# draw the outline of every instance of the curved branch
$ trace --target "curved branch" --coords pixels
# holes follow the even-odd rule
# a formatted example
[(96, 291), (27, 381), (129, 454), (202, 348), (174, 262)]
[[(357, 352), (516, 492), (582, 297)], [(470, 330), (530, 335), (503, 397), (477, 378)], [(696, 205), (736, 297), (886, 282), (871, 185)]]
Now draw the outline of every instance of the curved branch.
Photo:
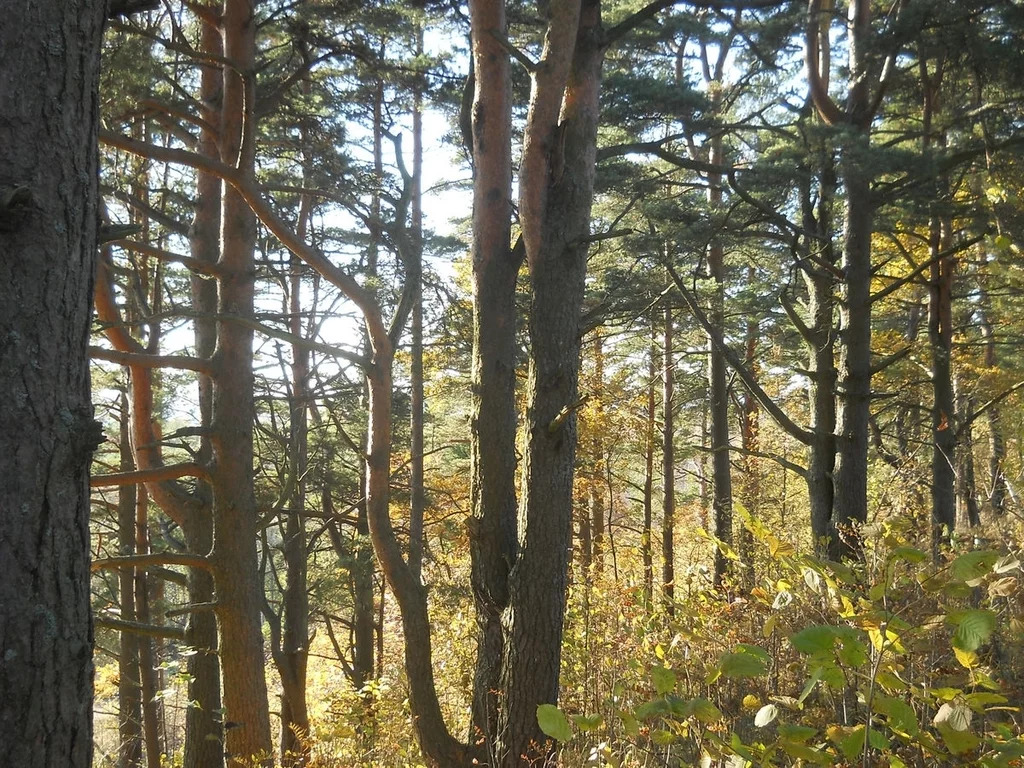
[(826, 81), (821, 74), (822, 43), (829, 45), (827, 37), (822, 41), (820, 17), (821, 13), (821, 0), (809, 0), (806, 34), (806, 63), (808, 82), (811, 98), (818, 113), (824, 122), (829, 125), (835, 125), (844, 121), (843, 113), (829, 95)]
[(809, 445), (813, 439), (813, 434), (795, 423), (774, 401), (763, 389), (743, 362), (725, 342), (721, 330), (712, 324), (685, 283), (671, 264), (666, 263), (666, 267), (676, 286), (694, 317), (705, 331), (714, 346), (723, 356), (758, 402), (789, 435), (805, 445)]
[(247, 203), (266, 228), (288, 249), (340, 290), (362, 312), (372, 347), (378, 358), (389, 358), (393, 349), (378, 306), (371, 292), (367, 291), (350, 275), (335, 265), (318, 249), (304, 242), (296, 233), (275, 211), (254, 183), (232, 166), (202, 155), (174, 148), (156, 146), (121, 135), (106, 129), (100, 129), (99, 138), (105, 144), (141, 156), (164, 162), (182, 165), (212, 174), (231, 185)]

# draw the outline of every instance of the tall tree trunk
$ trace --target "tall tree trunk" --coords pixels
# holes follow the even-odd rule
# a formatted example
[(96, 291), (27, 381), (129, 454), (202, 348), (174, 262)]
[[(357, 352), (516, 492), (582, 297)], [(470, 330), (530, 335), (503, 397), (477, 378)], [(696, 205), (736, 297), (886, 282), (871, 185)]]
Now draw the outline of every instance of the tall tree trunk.
[(0, 31), (0, 101), (4, 106), (4, 149), (0, 156), (0, 279), (8, 298), (0, 304), (0, 338), (4, 339), (3, 364), (0, 368), (0, 419), (4, 435), (5, 477), (0, 486), (0, 722), (0, 764), (25, 768), (89, 768), (92, 758), (92, 630), (89, 581), (89, 460), (102, 435), (92, 418), (87, 353), (98, 213), (96, 128), (99, 57), (105, 3), (45, 0), (8, 7)]
[(867, 520), (868, 443), (871, 390), (871, 241), (874, 219), (874, 202), (871, 195), (872, 171), (870, 167), (870, 126), (881, 99), (881, 84), (877, 98), (872, 94), (868, 52), (871, 46), (871, 10), (869, 0), (851, 0), (848, 17), (848, 48), (849, 78), (845, 108), (841, 110), (828, 95), (828, 18), (820, 0), (811, 0), (807, 33), (807, 68), (812, 101), (826, 123), (845, 126), (841, 151), (840, 170), (845, 191), (840, 313), (841, 339), (838, 386), (839, 400), (836, 435), (837, 459), (834, 472), (834, 506), (829, 550), (832, 557), (855, 556), (860, 552), (856, 528)]
[[(195, 652), (188, 658), (188, 707), (185, 718), (185, 741), (183, 751), (183, 768), (218, 768), (224, 764), (224, 746), (218, 630), (215, 613), (209, 609), (189, 612), (185, 628), (185, 642)], [(214, 175), (197, 170), (195, 210), (190, 235), (190, 255), (199, 262), (214, 267), (220, 256), (220, 240), (222, 182)], [(192, 301), (196, 316), (193, 322), (196, 357), (212, 360), (217, 340), (217, 283), (206, 276), (193, 273), (191, 281)], [(200, 129), (197, 151), (205, 157), (219, 159), (219, 131), (223, 78), (220, 68), (212, 64), (200, 66), (200, 100), (204, 107), (204, 122)], [(197, 481), (192, 504), (183, 507), (180, 522), (188, 550), (196, 554), (207, 555), (213, 547), (212, 493), (209, 483), (201, 479)], [(203, 569), (189, 569), (187, 584), (189, 602), (193, 605), (210, 605), (216, 600), (213, 574)], [(213, 381), (209, 375), (199, 374), (198, 380), (199, 424), (206, 429), (213, 422)], [(216, 57), (222, 51), (220, 31), (212, 24), (203, 20), (200, 32), (202, 49)], [(201, 436), (197, 463), (208, 465), (213, 455), (208, 430)]]
[[(307, 544), (305, 527), (306, 481), (308, 466), (308, 408), (311, 397), (309, 386), (309, 350), (304, 344), (297, 342), (292, 345), (290, 420), (290, 465), (292, 489), (282, 545), (285, 568), (285, 585), (282, 597), (282, 630), (280, 648), (275, 648), (275, 659), (282, 685), (280, 729), (280, 750), (282, 766), (305, 765), (309, 757), (309, 721), (306, 698), (306, 676), (309, 648), (309, 604), (307, 574)], [(288, 311), (291, 332), (298, 340), (304, 337), (301, 296), (303, 265), (294, 254), (290, 260)], [(305, 239), (307, 222), (311, 204), (308, 196), (302, 196), (296, 230), (299, 237)]]
[(951, 359), (952, 347), (952, 285), (955, 262), (954, 257), (936, 258), (940, 251), (948, 249), (952, 242), (949, 219), (933, 217), (930, 238), (930, 258), (934, 259), (931, 269), (929, 312), (929, 338), (932, 350), (932, 380), (933, 392), (932, 425), (933, 448), (932, 463), (932, 510), (933, 542), (937, 544), (948, 541), (955, 527), (956, 505), (955, 485), (956, 437), (957, 433)]
[[(934, 193), (928, 238), (930, 266), (928, 326), (932, 358), (931, 374), (933, 393), (932, 416), (932, 540), (936, 557), (939, 545), (949, 541), (955, 527), (956, 511), (955, 476), (956, 425), (952, 367), (952, 292), (955, 256), (941, 254), (952, 249), (952, 217), (940, 208), (948, 204), (949, 181), (941, 176), (934, 179)], [(941, 55), (930, 75), (927, 61), (922, 57), (919, 64), (923, 94), (922, 151), (927, 157), (934, 147), (941, 150), (946, 144), (944, 133), (933, 128), (935, 119), (941, 111), (941, 91), (944, 61)]]
[(604, 360), (603, 341), (598, 334), (593, 341), (594, 363), (594, 390), (593, 395), (596, 399), (595, 408), (595, 427), (592, 439), (593, 461), (590, 486), (589, 509), (593, 532), (592, 549), (595, 575), (603, 574), (606, 524), (605, 479), (606, 461), (604, 439), (603, 409)]
[(657, 358), (656, 339), (656, 327), (652, 316), (650, 346), (648, 352), (648, 371), (645, 424), (645, 456), (643, 492), (643, 526), (641, 542), (641, 551), (643, 567), (645, 608), (650, 611), (653, 605), (653, 492), (655, 443)]
[(546, 740), (537, 723), (537, 705), (558, 700), (560, 659), (571, 535), (573, 474), (575, 455), (580, 313), (584, 291), (595, 170), (600, 78), (604, 47), (599, 0), (554, 0), (541, 65), (534, 73), (519, 181), (519, 211), (531, 284), (530, 337), (530, 368), (527, 387), (527, 441), (520, 512), (520, 550), (509, 576), (509, 607), (505, 616), (506, 639), (501, 680), (504, 698), (499, 717), (499, 757), (503, 766), (518, 766)]
[[(161, 708), (158, 693), (157, 661), (153, 637), (141, 635), (137, 639), (142, 700), (143, 726), (143, 736), (145, 747), (146, 763), (149, 768), (159, 768), (163, 750), (160, 735)], [(148, 508), (149, 498), (144, 485), (136, 488), (135, 529), (135, 552), (140, 555), (149, 554), (149, 523)], [(136, 619), (143, 624), (158, 623), (153, 620), (150, 605), (149, 580), (144, 569), (135, 569), (134, 577)]]
[[(997, 406), (989, 409), (987, 415), (989, 437), (988, 498), (994, 513), (998, 516), (1005, 514), (1008, 489), (1003, 467), (1006, 451), (1000, 410)], [(979, 307), (980, 329), (985, 346), (984, 357), (984, 366), (990, 370), (996, 370), (999, 364), (990, 298), (986, 288), (982, 283), (979, 287), (980, 298)]]
[[(474, 0), (470, 4), (475, 82), (472, 115), (474, 186), (472, 259), (473, 265), (474, 344), (473, 348), (471, 439), (472, 516), (469, 521), (472, 584), (477, 616), (478, 632), (470, 742), (491, 749), (498, 734), (499, 679), (504, 642), (501, 617), (508, 604), (508, 572), (517, 551), (516, 529), (515, 446), (517, 423), (515, 400), (516, 342), (515, 285), (523, 256), (511, 247), (511, 99), (509, 59), (498, 38), (506, 34), (505, 3), (501, 0)], [(481, 754), (481, 759), (493, 761), (494, 755)]]
[[(211, 426), (214, 544), (211, 556), (215, 573), (220, 629), (220, 651), (224, 685), (225, 749), (234, 765), (257, 759), (268, 764), (273, 759), (260, 618), (261, 590), (256, 553), (256, 509), (253, 484), (253, 330), (230, 317), (253, 317), (255, 217), (247, 202), (232, 188), (224, 184), (221, 226), (221, 255), (218, 272), (218, 348), (214, 358), (213, 415)], [(237, 168), (242, 177), (254, 176), (255, 21), (252, 0), (225, 0), (222, 22), (223, 54), (234, 66), (224, 72), (220, 151), (222, 161)]]
[[(759, 409), (756, 399), (748, 390), (743, 397), (742, 407), (741, 443), (745, 452), (743, 462), (742, 499), (751, 522), (758, 517), (761, 493), (760, 478), (760, 461), (749, 453), (759, 451)], [(740, 533), (740, 554), (744, 563), (743, 578), (744, 591), (748, 594), (756, 582), (753, 533), (750, 526), (744, 526)], [(760, 378), (760, 367), (757, 360), (757, 346), (759, 335), (759, 324), (752, 314), (747, 320), (745, 332), (745, 364), (755, 378)], [(755, 275), (755, 269), (751, 265), (747, 271), (748, 285), (752, 285)]]
[[(712, 465), (712, 504), (716, 538), (730, 546), (733, 542), (732, 485), (730, 458), (729, 397), (726, 360), (716, 345), (709, 343), (708, 359), (710, 428), (710, 445)], [(724, 335), (724, 250), (719, 243), (713, 242), (708, 250), (708, 267), (714, 283), (709, 319), (718, 332)], [(715, 549), (714, 584), (717, 590), (722, 587), (728, 571), (729, 561), (720, 547)], [(721, 203), (720, 178), (717, 183), (712, 179), (709, 195), (714, 203)]]
[(668, 615), (674, 615), (674, 536), (675, 516), (674, 387), (673, 318), (671, 305), (666, 301), (664, 309), (662, 377), (663, 381), (662, 414), (663, 425), (662, 440), (662, 465), (663, 487), (662, 524), (662, 589)]
[[(142, 692), (139, 661), (139, 636), (130, 632), (122, 632), (120, 636), (119, 675), (119, 731), (118, 768), (139, 768), (142, 764)], [(118, 487), (118, 555), (131, 557), (136, 551), (136, 521), (137, 487), (131, 483)], [(121, 409), (119, 447), (121, 471), (130, 471), (135, 468), (130, 439), (130, 414), (127, 395), (123, 392), (119, 401)], [(134, 569), (124, 568), (118, 571), (121, 619), (128, 622), (138, 621), (135, 606)]]
[[(409, 562), (414, 574), (419, 578), (422, 568), (424, 545), (424, 516), (426, 505), (424, 473), (424, 383), (423, 360), (423, 284), (422, 273), (423, 251), (422, 200), (423, 138), (423, 80), (418, 78), (415, 86), (413, 109), (413, 146), (410, 235), (412, 243), (411, 263), (407, 268), (406, 280), (414, 280), (413, 289), (415, 293), (411, 312), (410, 367), (410, 513)], [(416, 31), (416, 55), (423, 55), (424, 33), (422, 24)]]
[[(807, 350), (809, 371), (808, 388), (811, 439), (808, 448), (806, 483), (808, 491), (813, 546), (817, 552), (823, 553), (832, 533), (831, 525), (834, 497), (833, 473), (836, 457), (836, 390), (837, 376), (835, 354), (835, 277), (828, 269), (835, 264), (837, 255), (833, 245), (833, 218), (832, 209), (837, 182), (833, 160), (827, 147), (818, 146), (817, 151), (818, 200), (815, 208), (810, 180), (802, 190), (802, 221), (804, 229), (813, 235), (804, 237), (801, 246), (804, 284), (807, 292), (807, 322), (796, 322)], [(793, 314), (792, 308), (786, 305), (787, 312)], [(812, 255), (816, 255), (819, 264), (815, 264)]]

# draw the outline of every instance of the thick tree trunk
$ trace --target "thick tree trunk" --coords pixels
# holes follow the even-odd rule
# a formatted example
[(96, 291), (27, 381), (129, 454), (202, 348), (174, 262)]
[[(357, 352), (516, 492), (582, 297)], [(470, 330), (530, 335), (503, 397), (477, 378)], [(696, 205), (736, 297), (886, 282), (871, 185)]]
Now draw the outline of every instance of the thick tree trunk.
[(0, 741), (0, 764), (22, 768), (89, 768), (92, 756), (92, 631), (89, 588), (88, 471), (92, 450), (101, 438), (90, 404), (87, 344), (96, 253), (97, 197), (96, 119), (99, 54), (105, 3), (42, 0), (8, 7), (0, 31), (0, 101), (4, 106), (4, 148), (0, 158), (0, 280), (6, 294), (0, 305), (0, 335), (4, 345), (0, 379), (0, 422), (3, 426), (5, 470), (0, 489)]
[[(520, 551), (509, 577), (509, 607), (505, 615), (506, 642), (502, 667), (503, 706), (499, 714), (499, 765), (522, 766), (523, 756), (537, 756), (537, 746), (547, 742), (537, 723), (537, 705), (557, 702), (568, 563), (572, 531), (572, 497), (578, 399), (579, 322), (584, 290), (595, 166), (600, 74), (604, 54), (599, 0), (584, 0), (579, 6), (571, 2), (553, 2), (544, 55), (546, 65), (535, 72), (520, 174), (520, 214), (532, 292), (530, 320), (530, 370), (527, 388), (527, 446), (524, 470), (524, 491), (520, 507)], [(568, 76), (564, 81), (559, 68), (568, 65)], [(571, 63), (563, 58), (572, 49)]]
[(515, 446), (517, 423), (515, 400), (516, 339), (515, 286), (522, 258), (511, 246), (511, 96), (509, 56), (497, 40), (507, 30), (503, 0), (477, 0), (470, 3), (475, 84), (472, 117), (474, 177), (473, 256), (474, 343), (472, 375), (472, 514), (469, 525), (473, 591), (477, 613), (478, 641), (470, 742), (484, 747), (481, 760), (494, 760), (487, 754), (498, 735), (499, 680), (504, 641), (500, 619), (508, 604), (508, 572), (517, 551), (516, 531)]
[(671, 306), (666, 302), (664, 309), (662, 377), (663, 381), (662, 414), (663, 429), (662, 434), (662, 475), (663, 479), (662, 496), (662, 592), (665, 600), (666, 610), (669, 615), (674, 615), (674, 538), (675, 514), (674, 387), (673, 319)]
[[(221, 242), (218, 288), (218, 333), (218, 345), (215, 357), (211, 442), (213, 450), (212, 486), (215, 536), (212, 554), (217, 591), (221, 662), (224, 682), (225, 749), (234, 765), (253, 760), (273, 761), (260, 615), (261, 589), (256, 554), (256, 509), (253, 485), (253, 330), (228, 318), (253, 316), (255, 217), (247, 202), (232, 188), (225, 185), (222, 199)], [(222, 22), (224, 56), (235, 65), (224, 71), (220, 158), (247, 176), (254, 174), (254, 24), (252, 0), (226, 0)]]
[(842, 261), (843, 279), (840, 304), (841, 344), (838, 386), (840, 404), (837, 416), (837, 458), (834, 473), (834, 495), (833, 532), (829, 550), (834, 557), (851, 556), (859, 550), (856, 528), (867, 520), (868, 432), (871, 391), (871, 240), (873, 224), (873, 205), (871, 199), (870, 178), (863, 164), (869, 145), (869, 134), (865, 131), (857, 131), (851, 136), (842, 161), (843, 182), (846, 189), (845, 214)]

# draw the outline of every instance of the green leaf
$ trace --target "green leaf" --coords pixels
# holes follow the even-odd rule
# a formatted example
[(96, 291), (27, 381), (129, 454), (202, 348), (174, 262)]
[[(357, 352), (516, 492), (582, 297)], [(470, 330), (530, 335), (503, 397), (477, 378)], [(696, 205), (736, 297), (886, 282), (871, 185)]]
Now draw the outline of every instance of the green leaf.
[(603, 723), (603, 718), (600, 714), (589, 716), (579, 715), (573, 716), (573, 721), (581, 732), (588, 732), (598, 729)]
[(722, 676), (729, 678), (738, 679), (758, 677), (767, 674), (767, 667), (764, 661), (760, 657), (747, 653), (727, 653), (722, 656), (719, 664)]
[(697, 698), (693, 700), (693, 712), (698, 720), (708, 725), (718, 722), (723, 718), (723, 713), (711, 702), (704, 698)]
[(913, 564), (918, 564), (924, 562), (928, 559), (928, 554), (918, 548), (907, 546), (901, 546), (892, 550), (890, 557), (895, 560), (901, 560)]
[(779, 723), (778, 728), (780, 738), (799, 743), (806, 742), (817, 734), (818, 730), (812, 727), (799, 725), (788, 723)]
[(975, 651), (986, 642), (996, 628), (997, 620), (995, 613), (987, 609), (969, 609), (952, 613), (948, 619), (957, 626), (953, 639), (953, 646), (963, 651)]
[(674, 689), (677, 679), (675, 673), (671, 670), (662, 666), (656, 666), (651, 668), (651, 676), (656, 692), (660, 695), (665, 695)]
[(635, 717), (641, 720), (645, 720), (658, 716), (671, 714), (671, 707), (668, 701), (663, 698), (658, 698), (640, 705), (635, 711)]
[(944, 723), (937, 725), (937, 729), (945, 744), (949, 751), (955, 755), (960, 755), (973, 750), (980, 745), (981, 740), (969, 731), (961, 730), (957, 730)]
[(846, 758), (851, 761), (860, 755), (863, 750), (866, 732), (865, 725), (856, 726), (840, 740), (839, 745), (841, 751)]
[(537, 722), (543, 732), (548, 736), (560, 742), (569, 741), (572, 737), (572, 732), (568, 721), (563, 713), (555, 706), (551, 704), (542, 704), (537, 707)]
[(896, 698), (876, 693), (873, 699), (873, 706), (874, 710), (886, 716), (889, 727), (895, 732), (907, 734), (912, 737), (917, 735), (920, 729), (916, 713), (910, 705), (901, 699)]
[(675, 742), (676, 738), (675, 734), (669, 730), (659, 729), (651, 732), (650, 736), (653, 741), (660, 746), (666, 746)]
[(968, 583), (982, 578), (990, 572), (1000, 557), (1000, 553), (992, 550), (980, 550), (965, 553), (957, 557), (950, 565), (950, 572), (954, 579)]
[(828, 625), (811, 625), (792, 636), (789, 641), (797, 651), (807, 654), (814, 654), (826, 652), (833, 650), (836, 637), (836, 628)]

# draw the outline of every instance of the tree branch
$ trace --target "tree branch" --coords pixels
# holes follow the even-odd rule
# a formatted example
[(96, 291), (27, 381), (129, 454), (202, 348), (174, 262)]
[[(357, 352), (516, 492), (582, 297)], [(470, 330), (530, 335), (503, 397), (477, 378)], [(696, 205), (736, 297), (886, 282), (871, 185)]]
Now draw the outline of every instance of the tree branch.
[(188, 370), (203, 374), (210, 375), (213, 367), (210, 361), (190, 356), (170, 355), (161, 355), (132, 352), (125, 352), (93, 345), (89, 347), (89, 355), (93, 358), (126, 365), (139, 366), (151, 368), (171, 368), (183, 370)]
[(128, 472), (95, 475), (90, 478), (90, 487), (94, 488), (122, 486), (126, 485), (157, 482), (185, 477), (196, 477), (209, 480), (209, 471), (203, 466), (193, 463), (181, 463)]
[(666, 267), (676, 286), (694, 317), (703, 328), (714, 346), (723, 356), (758, 402), (789, 435), (805, 445), (809, 445), (813, 439), (813, 434), (795, 423), (760, 386), (753, 375), (743, 362), (725, 342), (720, 329), (713, 326), (686, 285), (672, 265), (666, 262)]
[(143, 554), (111, 557), (93, 560), (90, 565), (90, 571), (95, 572), (101, 570), (127, 568), (144, 568), (151, 566), (179, 565), (208, 571), (212, 571), (212, 564), (207, 557), (188, 553), (159, 552)]

